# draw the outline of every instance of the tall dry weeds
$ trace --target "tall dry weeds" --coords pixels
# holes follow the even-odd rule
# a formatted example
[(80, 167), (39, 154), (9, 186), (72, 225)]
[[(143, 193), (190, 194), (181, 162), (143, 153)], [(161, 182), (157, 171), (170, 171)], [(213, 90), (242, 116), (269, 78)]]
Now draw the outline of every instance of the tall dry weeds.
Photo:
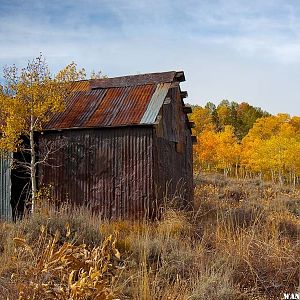
[[(252, 300), (281, 299), (284, 292), (297, 292), (299, 285), (300, 255), (299, 244), (300, 222), (300, 196), (299, 191), (286, 187), (279, 187), (255, 181), (234, 180), (213, 175), (200, 178), (195, 190), (195, 200), (194, 211), (183, 211), (173, 206), (174, 201), (165, 201), (160, 220), (153, 222), (143, 220), (139, 222), (127, 220), (109, 221), (100, 219), (84, 208), (73, 211), (67, 207), (59, 211), (50, 208), (31, 218), (25, 219), (16, 224), (2, 224), (3, 232), (0, 236), (0, 251), (1, 255), (0, 276), (0, 293), (3, 299), (30, 299), (50, 297), (54, 299), (94, 299), (98, 288), (99, 297), (140, 300), (169, 299), (169, 300), (236, 299)], [(46, 228), (41, 238), (40, 227)], [(122, 253), (119, 261), (117, 249)], [(15, 259), (11, 261), (12, 252)]]

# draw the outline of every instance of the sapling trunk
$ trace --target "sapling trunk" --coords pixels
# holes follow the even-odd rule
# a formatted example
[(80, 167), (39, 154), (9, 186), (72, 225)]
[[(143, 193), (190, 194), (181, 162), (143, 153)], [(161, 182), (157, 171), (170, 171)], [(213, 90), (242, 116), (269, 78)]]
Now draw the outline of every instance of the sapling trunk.
[(31, 185), (32, 192), (31, 199), (31, 204), (32, 214), (34, 214), (35, 213), (36, 205), (37, 190), (36, 173), (36, 155), (34, 137), (34, 118), (35, 117), (31, 116), (30, 136), (30, 141), (31, 161), (30, 167)]

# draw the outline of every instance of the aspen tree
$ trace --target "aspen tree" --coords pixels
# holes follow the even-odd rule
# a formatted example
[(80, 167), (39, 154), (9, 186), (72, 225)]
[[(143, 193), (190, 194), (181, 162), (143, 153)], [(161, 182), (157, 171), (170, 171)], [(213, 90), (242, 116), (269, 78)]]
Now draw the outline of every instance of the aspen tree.
[[(55, 76), (51, 75), (48, 65), (41, 54), (38, 57), (28, 62), (27, 67), (20, 70), (15, 66), (7, 67), (4, 70), (4, 78), (5, 82), (0, 91), (0, 109), (1, 125), (0, 130), (1, 134), (0, 143), (0, 148), (2, 152), (9, 151), (14, 152), (18, 151), (30, 154), (30, 162), (23, 162), (22, 167), (28, 170), (30, 175), (31, 189), (31, 205), (32, 213), (35, 213), (37, 193), (38, 193), (36, 175), (38, 165), (43, 162), (45, 158), (38, 157), (35, 137), (35, 133), (41, 131), (45, 123), (48, 121), (52, 114), (60, 112), (64, 110), (65, 106), (64, 100), (70, 92), (70, 85), (73, 81), (85, 78), (85, 69), (77, 70), (75, 63), (71, 63), (62, 70)], [(29, 140), (28, 146), (23, 140)]]

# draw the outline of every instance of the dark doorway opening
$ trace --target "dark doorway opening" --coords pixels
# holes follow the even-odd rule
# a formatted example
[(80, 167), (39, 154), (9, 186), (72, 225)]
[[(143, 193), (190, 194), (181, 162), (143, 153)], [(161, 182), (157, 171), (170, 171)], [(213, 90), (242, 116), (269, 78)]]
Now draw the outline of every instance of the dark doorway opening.
[(16, 162), (11, 172), (11, 200), (12, 212), (13, 220), (21, 219), (25, 211), (27, 205), (30, 199), (31, 190), (30, 179), (30, 174), (28, 169), (23, 165), (26, 163), (30, 163), (30, 153), (18, 152), (13, 154), (14, 161)]

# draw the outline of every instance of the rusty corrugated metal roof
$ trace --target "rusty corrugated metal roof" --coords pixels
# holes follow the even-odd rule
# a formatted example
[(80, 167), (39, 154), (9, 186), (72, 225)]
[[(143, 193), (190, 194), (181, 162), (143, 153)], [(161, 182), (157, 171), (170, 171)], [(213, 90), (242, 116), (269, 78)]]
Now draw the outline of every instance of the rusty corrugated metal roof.
[(76, 91), (86, 91), (90, 90), (90, 81), (88, 80), (80, 80), (82, 81), (77, 81), (72, 83), (71, 87), (71, 91), (75, 92)]
[(52, 130), (74, 128), (111, 127), (147, 124), (154, 124), (157, 116), (173, 80), (180, 81), (184, 80), (184, 76), (183, 72), (179, 72), (171, 71), (172, 72), (154, 73), (128, 76), (111, 78), (79, 81), (72, 84), (72, 93), (66, 100), (66, 107), (64, 111), (53, 116), (45, 127), (44, 130)]

